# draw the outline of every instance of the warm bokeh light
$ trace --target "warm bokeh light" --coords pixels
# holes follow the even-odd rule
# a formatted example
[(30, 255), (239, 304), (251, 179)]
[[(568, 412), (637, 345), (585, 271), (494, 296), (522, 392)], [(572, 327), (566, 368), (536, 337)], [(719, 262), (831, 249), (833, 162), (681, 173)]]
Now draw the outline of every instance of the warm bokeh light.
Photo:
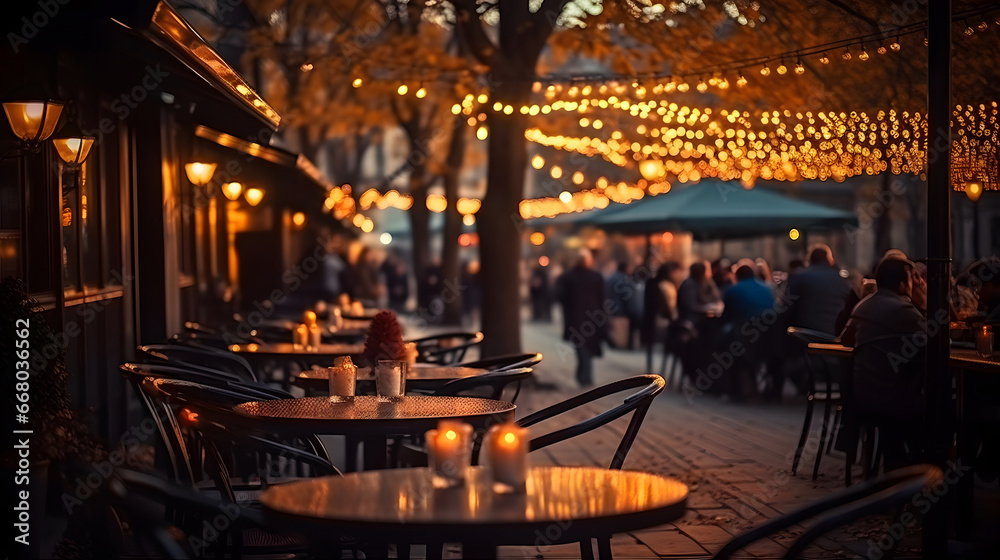
[(800, 238), (800, 234), (799, 230), (792, 228), (789, 232), (789, 238), (794, 241), (799, 239)]
[(563, 203), (568, 204), (572, 201), (573, 197), (572, 193), (571, 193), (567, 191), (562, 191), (559, 196), (559, 200)]
[(549, 257), (544, 255), (543, 255), (539, 257), (538, 262), (540, 266), (545, 267), (549, 265), (550, 261)]
[(542, 245), (545, 241), (545, 235), (541, 232), (533, 232), (529, 237), (530, 242), (534, 245), (538, 246)]
[(358, 77), (360, 78), (355, 78), (352, 83), (353, 88), (359, 88), (362, 86), (363, 82), (362, 78)]
[(374, 228), (374, 222), (369, 218), (365, 218), (361, 226), (361, 230), (366, 233), (370, 233)]
[(968, 198), (973, 202), (977, 202), (979, 199), (983, 191), (982, 185), (978, 181), (973, 181), (967, 183), (965, 187), (965, 192)]
[(449, 430), (444, 433), (445, 438), (449, 440), (453, 440), (457, 439), (457, 433), (453, 430)]
[(380, 235), (380, 242), (384, 245), (389, 245), (392, 241), (392, 236), (390, 233), (386, 232)]
[(467, 214), (463, 216), (462, 222), (466, 226), (473, 226), (476, 222), (476, 218), (474, 214)]
[(438, 213), (445, 211), (448, 205), (446, 197), (441, 194), (431, 194), (427, 196), (426, 203), (427, 210)]
[(421, 99), (427, 96), (427, 92), (426, 88), (422, 87), (420, 87), (415, 93), (416, 97)]
[(241, 183), (237, 182), (231, 182), (225, 183), (222, 187), (222, 191), (225, 197), (232, 201), (237, 201), (242, 193), (243, 188)]
[(292, 216), (292, 222), (297, 228), (301, 228), (305, 225), (306, 221), (306, 215), (302, 212), (295, 212)]
[(540, 169), (544, 166), (545, 162), (544, 158), (540, 155), (536, 155), (531, 159), (531, 164), (534, 169)]
[(254, 187), (252, 187), (247, 189), (244, 195), (247, 202), (250, 206), (257, 206), (261, 201), (265, 194), (263, 189)]
[(403, 84), (398, 87), (397, 92), (400, 96), (406, 95), (407, 91), (408, 93), (408, 88), (406, 84)]
[(560, 166), (556, 165), (557, 166), (553, 166), (550, 170), (550, 174), (552, 178), (557, 179), (561, 178), (563, 173), (562, 169)]
[(663, 178), (665, 171), (664, 163), (660, 160), (656, 159), (647, 159), (649, 160), (644, 160), (639, 163), (639, 170), (642, 177), (649, 181), (657, 181)]
[(208, 184), (215, 172), (217, 164), (213, 163), (195, 162), (185, 164), (185, 172), (190, 182), (197, 186), (204, 186)]
[(488, 138), (489, 132), (487, 128), (485, 127), (479, 127), (476, 132), (476, 135), (479, 140), (484, 140)]
[(579, 185), (583, 183), (585, 178), (583, 173), (579, 171), (577, 171), (573, 173), (572, 178), (572, 182), (575, 184)]
[(672, 243), (674, 239), (674, 235), (670, 232), (664, 232), (661, 237), (662, 243), (667, 244), (668, 244)]

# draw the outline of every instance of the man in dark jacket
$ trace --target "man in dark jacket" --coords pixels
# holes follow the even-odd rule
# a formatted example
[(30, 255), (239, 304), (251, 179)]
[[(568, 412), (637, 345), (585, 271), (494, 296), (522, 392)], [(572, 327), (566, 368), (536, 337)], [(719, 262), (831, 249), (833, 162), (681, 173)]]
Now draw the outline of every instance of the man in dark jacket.
[(850, 291), (850, 286), (835, 267), (832, 252), (827, 245), (817, 245), (810, 254), (808, 266), (788, 278), (788, 292), (790, 300), (790, 326), (809, 328), (832, 335), (836, 335), (835, 325), (838, 314), (842, 309)]
[(564, 325), (563, 338), (573, 345), (577, 358), (576, 379), (581, 387), (593, 386), (593, 357), (602, 355), (602, 344), (605, 334), (609, 317), (605, 305), (605, 283), (600, 273), (592, 270), (593, 258), (589, 250), (582, 249), (576, 260), (576, 264), (557, 279), (557, 291), (563, 310)]
[(878, 426), (887, 471), (910, 463), (918, 457), (922, 424), (924, 352), (927, 340), (925, 318), (910, 300), (913, 287), (914, 266), (910, 261), (889, 258), (880, 264), (876, 273), (877, 292), (864, 299), (856, 306), (841, 337), (841, 343), (854, 347), (853, 360), (852, 390), (848, 403), (860, 420)]

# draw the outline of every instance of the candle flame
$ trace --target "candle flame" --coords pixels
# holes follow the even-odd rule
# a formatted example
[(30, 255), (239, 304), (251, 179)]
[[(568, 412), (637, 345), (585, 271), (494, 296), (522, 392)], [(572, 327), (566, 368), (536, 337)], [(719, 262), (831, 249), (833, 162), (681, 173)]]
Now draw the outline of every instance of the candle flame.
[(456, 432), (452, 430), (448, 430), (445, 434), (446, 439), (453, 440), (454, 440), (458, 437), (457, 436)]
[(516, 442), (517, 438), (513, 433), (509, 432), (505, 434), (503, 438), (505, 442), (509, 444), (513, 444)]

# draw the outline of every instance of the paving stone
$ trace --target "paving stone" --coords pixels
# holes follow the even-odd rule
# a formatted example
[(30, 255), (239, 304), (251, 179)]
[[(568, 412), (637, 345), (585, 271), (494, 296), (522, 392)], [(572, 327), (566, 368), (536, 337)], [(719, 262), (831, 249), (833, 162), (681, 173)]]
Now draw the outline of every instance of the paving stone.
[(720, 547), (731, 540), (735, 536), (721, 526), (707, 524), (705, 525), (693, 525), (680, 528), (681, 532), (698, 542), (702, 546), (711, 551), (717, 550)]
[(695, 557), (707, 555), (707, 551), (697, 542), (687, 535), (675, 530), (661, 530), (657, 531), (644, 531), (633, 534), (637, 540), (651, 549), (661, 557)]

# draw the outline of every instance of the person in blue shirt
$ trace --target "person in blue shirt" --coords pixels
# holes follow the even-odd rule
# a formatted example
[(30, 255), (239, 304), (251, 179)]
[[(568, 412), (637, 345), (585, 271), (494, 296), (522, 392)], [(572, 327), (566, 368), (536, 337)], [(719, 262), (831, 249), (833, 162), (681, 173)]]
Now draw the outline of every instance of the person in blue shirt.
[(737, 399), (743, 398), (756, 391), (756, 373), (760, 366), (768, 360), (771, 350), (769, 330), (768, 325), (774, 325), (776, 317), (774, 293), (771, 287), (758, 279), (755, 268), (748, 265), (741, 265), (736, 272), (736, 282), (723, 293), (724, 310), (722, 316), (721, 340), (723, 344), (721, 351), (731, 353), (733, 357), (733, 375), (727, 376), (728, 387), (730, 396)]

